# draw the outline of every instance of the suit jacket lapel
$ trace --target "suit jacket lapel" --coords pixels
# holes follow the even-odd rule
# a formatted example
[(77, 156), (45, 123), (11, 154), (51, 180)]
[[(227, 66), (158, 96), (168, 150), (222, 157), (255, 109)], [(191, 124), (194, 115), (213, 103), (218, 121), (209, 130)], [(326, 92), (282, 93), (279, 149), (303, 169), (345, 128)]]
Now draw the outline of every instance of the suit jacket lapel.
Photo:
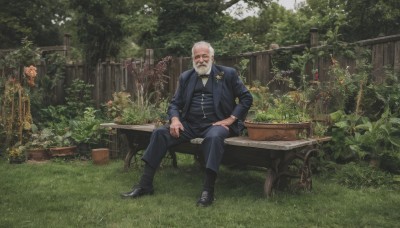
[(192, 99), (196, 84), (197, 80), (197, 74), (194, 70), (193, 72), (195, 72), (191, 74), (188, 80), (189, 80), (186, 92), (186, 97), (185, 99), (189, 102), (186, 102), (183, 112), (185, 114), (186, 114), (191, 104), (191, 99)]

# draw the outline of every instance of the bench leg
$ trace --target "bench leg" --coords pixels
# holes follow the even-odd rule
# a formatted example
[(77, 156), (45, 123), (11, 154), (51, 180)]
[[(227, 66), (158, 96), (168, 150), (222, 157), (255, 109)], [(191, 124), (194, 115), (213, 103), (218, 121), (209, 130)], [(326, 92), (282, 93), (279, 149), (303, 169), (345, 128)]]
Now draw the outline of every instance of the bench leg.
[(124, 162), (124, 171), (128, 171), (128, 170), (130, 167), (131, 161), (134, 156), (135, 154), (136, 156), (137, 150), (138, 145), (136, 144), (132, 144), (132, 146), (129, 146), (128, 153), (126, 155)]
[(272, 169), (268, 169), (267, 176), (266, 174), (266, 179), (264, 185), (264, 192), (265, 196), (270, 197), (272, 196), (272, 192), (274, 187), (274, 184), (276, 180), (276, 172)]
[(172, 164), (174, 168), (177, 168), (178, 167), (177, 163), (177, 159), (176, 152), (171, 150), (168, 152), (171, 157), (172, 161)]

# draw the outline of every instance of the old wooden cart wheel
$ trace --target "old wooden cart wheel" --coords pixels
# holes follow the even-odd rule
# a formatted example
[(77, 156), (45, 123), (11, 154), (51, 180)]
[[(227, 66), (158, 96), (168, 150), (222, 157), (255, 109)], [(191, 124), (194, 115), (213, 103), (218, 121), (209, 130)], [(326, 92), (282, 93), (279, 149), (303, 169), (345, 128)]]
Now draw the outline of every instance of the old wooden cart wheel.
[(273, 187), (276, 177), (276, 172), (274, 170), (270, 169), (269, 169), (267, 173), (266, 178), (264, 185), (264, 193), (267, 197), (271, 197), (272, 195)]
[(310, 158), (318, 151), (315, 149), (311, 149), (310, 148), (294, 153), (288, 153), (283, 162), (280, 166), (276, 183), (277, 187), (281, 189), (286, 188), (302, 189), (311, 191), (312, 185), (312, 178), (311, 165)]

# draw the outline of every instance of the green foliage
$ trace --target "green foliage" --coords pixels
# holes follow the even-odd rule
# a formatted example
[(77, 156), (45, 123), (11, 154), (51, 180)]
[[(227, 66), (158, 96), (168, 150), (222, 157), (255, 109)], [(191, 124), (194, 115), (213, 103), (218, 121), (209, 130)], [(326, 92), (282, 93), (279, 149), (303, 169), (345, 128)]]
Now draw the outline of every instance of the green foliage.
[(96, 117), (96, 112), (99, 112), (93, 108), (89, 107), (85, 109), (83, 117), (78, 118), (70, 121), (70, 125), (72, 133), (71, 137), (74, 141), (74, 142), (78, 144), (83, 143), (91, 145), (95, 145), (101, 143), (106, 132), (105, 128), (100, 127), (100, 125), (103, 121), (99, 118)]
[(54, 135), (54, 134), (51, 129), (47, 128), (45, 128), (41, 130), (38, 129), (36, 125), (33, 125), (32, 128), (32, 133), (27, 144), (26, 145), (27, 148), (32, 149), (45, 149), (49, 148), (52, 143), (52, 142)]
[(122, 115), (123, 111), (133, 105), (133, 103), (131, 99), (130, 100), (131, 95), (129, 93), (125, 92), (114, 92), (112, 96), (113, 96), (113, 100), (108, 101), (106, 105), (105, 105), (107, 109), (107, 117), (111, 120), (119, 122), (118, 121), (118, 117), (119, 119)]
[(49, 128), (59, 130), (57, 129), (63, 130), (61, 129), (67, 128), (69, 120), (68, 113), (68, 107), (64, 105), (60, 105), (54, 106), (51, 105), (47, 107), (40, 110), (40, 119), (37, 119), (39, 127), (40, 128)]
[(243, 82), (244, 83), (246, 84), (246, 79), (245, 75), (248, 70), (248, 65), (250, 61), (249, 59), (242, 58), (239, 63), (235, 66), (237, 70), (238, 74), (240, 78)]
[(346, 40), (353, 41), (376, 37), (383, 34), (388, 35), (398, 34), (400, 30), (398, 26), (400, 19), (400, 11), (399, 2), (396, 0), (387, 0), (383, 1), (377, 0), (354, 0), (350, 2), (344, 0), (340, 0), (341, 4), (345, 5), (344, 11), (348, 13), (346, 19), (348, 25), (341, 28), (341, 33), (346, 34)]
[(143, 104), (145, 105), (140, 105), (137, 103), (133, 103), (133, 105), (123, 110), (119, 123), (122, 124), (134, 125), (145, 124), (153, 122), (156, 118), (154, 110), (154, 106), (148, 103)]
[(250, 34), (246, 34), (241, 32), (231, 32), (233, 33), (225, 34), (223, 38), (223, 39), (214, 42), (213, 46), (218, 56), (233, 56), (248, 52), (259, 51), (263, 49), (261, 45), (259, 45), (255, 42), (253, 40)]
[(268, 31), (265, 35), (266, 43), (269, 44), (274, 43), (280, 46), (285, 46), (297, 44), (307, 43), (309, 39), (309, 29), (315, 26), (314, 22), (318, 19), (316, 18), (311, 18), (305, 15), (298, 13), (290, 12), (286, 12), (283, 17), (276, 22), (271, 25), (272, 29)]
[(389, 107), (391, 113), (395, 116), (400, 116), (400, 86), (399, 73), (397, 73), (393, 70), (387, 69), (386, 68), (384, 81), (381, 83), (370, 83), (365, 89), (365, 93), (364, 98), (361, 102), (364, 114), (370, 118), (374, 120), (378, 119), (382, 114), (385, 110), (385, 107)]
[(55, 0), (21, 0), (19, 1), (2, 1), (0, 11), (0, 28), (1, 32), (0, 39), (0, 49), (14, 48), (18, 46), (22, 38), (27, 37), (39, 46), (48, 46), (59, 45), (61, 39), (60, 24), (65, 23), (66, 13), (65, 1)]
[(134, 125), (136, 124), (157, 123), (159, 122), (164, 123), (167, 117), (166, 112), (168, 105), (168, 100), (160, 100), (155, 103), (150, 103), (148, 99), (138, 100), (131, 100), (131, 95), (126, 92), (117, 92), (113, 94), (113, 101), (109, 101), (106, 105), (107, 111), (107, 117), (115, 122), (119, 124), (130, 124)]
[(392, 117), (388, 110), (376, 121), (370, 121), (367, 117), (363, 117), (353, 114), (346, 115), (342, 112), (337, 112), (331, 115), (337, 129), (338, 130), (332, 132), (332, 136), (338, 140), (343, 139), (342, 143), (335, 146), (343, 149), (339, 150), (335, 150), (335, 157), (344, 156), (344, 153), (348, 153), (350, 149), (355, 157), (359, 159), (367, 156), (369, 158), (380, 158), (387, 156), (400, 157), (400, 118)]
[(117, 57), (120, 51), (121, 45), (124, 41), (124, 37), (127, 33), (123, 23), (124, 21), (122, 15), (125, 15), (129, 13), (126, 1), (119, 1), (117, 5), (110, 1), (87, 0), (87, 1), (74, 0), (70, 2), (70, 7), (74, 10), (72, 16), (73, 14), (74, 23), (77, 29), (77, 35), (85, 56), (85, 62), (93, 69), (99, 61), (104, 61), (108, 59)]
[(267, 110), (259, 111), (255, 114), (253, 121), (258, 122), (283, 123), (291, 123), (304, 122), (311, 121), (307, 113), (299, 104), (299, 100), (297, 100), (295, 95), (285, 94), (278, 97), (271, 98), (271, 103)]
[(255, 16), (250, 16), (245, 18), (241, 20), (236, 21), (236, 26), (232, 25), (232, 31), (239, 31), (250, 34), (254, 41), (261, 45), (267, 46), (271, 43), (280, 41), (272, 39), (268, 41), (266, 35), (273, 30), (275, 25), (286, 20), (291, 14), (290, 12), (276, 2), (272, 2), (266, 6), (261, 8), (259, 15)]
[(391, 187), (395, 186), (395, 182), (392, 175), (369, 166), (364, 164), (359, 164), (352, 162), (344, 165), (335, 173), (334, 178), (337, 183), (348, 187), (356, 189), (363, 188), (367, 188), (371, 187), (374, 188)]
[(400, 158), (400, 118), (390, 117), (388, 113), (384, 113), (381, 118), (376, 121), (371, 122), (366, 118), (364, 118), (362, 123), (354, 127), (356, 131), (354, 134), (354, 138), (352, 137), (347, 138), (347, 142), (350, 146), (350, 148), (354, 151), (361, 157), (368, 155), (373, 158), (380, 158), (384, 155), (388, 155)]
[(66, 93), (66, 97), (65, 97), (68, 114), (69, 118), (74, 118), (78, 116), (82, 116), (82, 111), (87, 107), (93, 107), (94, 103), (92, 99), (91, 92), (94, 85), (85, 83), (83, 80), (79, 79), (74, 79), (69, 87), (65, 89)]
[(66, 147), (74, 145), (72, 138), (72, 133), (70, 130), (66, 129), (65, 128), (64, 133), (60, 134), (55, 134), (51, 141), (50, 147)]
[(0, 66), (1, 68), (5, 68), (7, 70), (13, 70), (13, 72), (4, 71), (5, 76), (11, 75), (14, 77), (19, 74), (20, 67), (25, 66), (33, 65), (37, 64), (40, 59), (40, 53), (39, 48), (35, 47), (34, 43), (27, 38), (23, 38), (20, 43), (20, 47), (8, 53), (2, 58), (0, 60)]
[(220, 36), (218, 33), (218, 28), (222, 25), (220, 22), (221, 15), (220, 8), (223, 1), (205, 0), (201, 1), (181, 0), (169, 1), (171, 0), (161, 0), (156, 2), (154, 9), (158, 11), (157, 23), (157, 27), (156, 31), (152, 37), (147, 37), (147, 42), (152, 42), (147, 48), (161, 47), (165, 49), (164, 55), (185, 56), (190, 56), (191, 47), (195, 41), (202, 40), (213, 40)]
[(53, 53), (46, 56), (45, 61), (41, 63), (46, 65), (46, 73), (37, 78), (37, 85), (35, 89), (31, 93), (31, 109), (32, 115), (34, 119), (40, 119), (40, 110), (48, 106), (53, 103), (54, 105), (55, 96), (54, 94), (55, 88), (65, 76), (66, 62), (66, 58), (58, 53)]

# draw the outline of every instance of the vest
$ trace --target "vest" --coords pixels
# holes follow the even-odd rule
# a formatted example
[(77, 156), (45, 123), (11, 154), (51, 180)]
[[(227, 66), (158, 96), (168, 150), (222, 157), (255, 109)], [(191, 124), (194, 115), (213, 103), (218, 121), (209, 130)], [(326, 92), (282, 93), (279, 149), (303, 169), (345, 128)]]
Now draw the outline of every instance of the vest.
[(203, 86), (202, 80), (198, 77), (197, 81), (189, 109), (188, 113), (186, 117), (188, 122), (197, 123), (212, 123), (218, 121), (218, 119), (215, 113), (214, 108), (213, 95), (212, 91), (213, 87), (212, 79), (210, 78), (208, 79), (206, 84)]

